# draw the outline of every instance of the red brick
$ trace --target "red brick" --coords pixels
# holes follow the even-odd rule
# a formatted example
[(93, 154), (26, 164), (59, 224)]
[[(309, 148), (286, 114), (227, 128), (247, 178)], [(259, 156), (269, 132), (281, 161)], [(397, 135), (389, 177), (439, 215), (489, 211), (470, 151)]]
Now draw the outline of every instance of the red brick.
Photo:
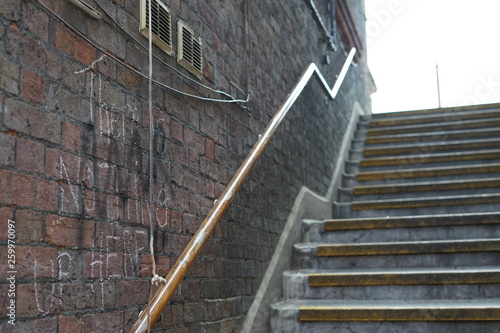
[(60, 123), (60, 119), (53, 115), (22, 102), (9, 99), (5, 99), (5, 110), (4, 123), (7, 128), (22, 133), (55, 143), (59, 143), (61, 135)]
[(76, 214), (83, 214), (83, 190), (81, 186), (63, 183), (59, 183), (60, 195), (60, 211), (67, 213)]
[(94, 250), (89, 252), (85, 252), (83, 256), (83, 274), (84, 278), (114, 280), (121, 279), (123, 275), (123, 263), (124, 257), (123, 253), (114, 251), (107, 250), (97, 251)]
[(76, 124), (68, 121), (62, 121), (62, 142), (65, 147), (70, 150), (78, 151), (82, 151), (83, 147), (89, 145), (89, 142), (86, 142), (84, 135), (84, 131), (82, 126)]
[(88, 283), (66, 283), (62, 285), (62, 293), (61, 306), (63, 312), (70, 311), (90, 309), (94, 309), (94, 293), (92, 285)]
[(55, 79), (60, 79), (62, 75), (62, 57), (57, 53), (53, 51), (52, 47), (48, 46), (47, 44), (41, 43), (36, 39), (23, 35), (15, 25), (10, 25), (7, 31), (7, 42), (5, 46), (7, 54), (19, 59), (21, 63), (33, 68), (39, 72), (44, 73)]
[(19, 174), (12, 174), (12, 183), (16, 185), (12, 189), (12, 203), (21, 206), (25, 206), (29, 207), (33, 202), (33, 198), (35, 190), (36, 184), (36, 178), (32, 176), (25, 175)]
[(58, 321), (59, 327), (59, 332), (83, 333), (106, 332), (122, 332), (123, 324), (123, 312), (118, 311), (114, 312), (91, 314), (80, 316), (61, 316)]
[(46, 96), (45, 92), (46, 82), (42, 77), (35, 73), (23, 67), (22, 74), (21, 93), (21, 97), (27, 100), (41, 105), (45, 105), (46, 101)]
[(21, 11), (21, 5), (19, 1), (13, 0), (5, 0), (1, 2), (0, 7), (0, 16), (9, 20), (15, 21), (19, 20), (20, 15)]
[(17, 210), (15, 219), (17, 228), (16, 233), (17, 242), (20, 244), (39, 243), (43, 239), (42, 232), (43, 225), (42, 224), (42, 214), (39, 212), (28, 210)]
[(213, 139), (207, 138), (205, 140), (205, 154), (204, 156), (212, 160), (214, 159), (215, 145), (215, 143)]
[(52, 211), (52, 212), (57, 210), (57, 199), (58, 187), (56, 183), (42, 179), (37, 183), (36, 192), (35, 192), (33, 205), (38, 205), (39, 208), (48, 211)]
[(150, 280), (129, 280), (127, 281), (118, 281), (116, 284), (116, 307), (128, 306), (147, 303), (149, 296)]
[(17, 277), (20, 278), (25, 277), (41, 279), (52, 278), (57, 278), (57, 265), (58, 267), (57, 258), (57, 249), (53, 248), (36, 246), (16, 246), (16, 261)]
[(71, 31), (67, 28), (59, 24), (54, 25), (53, 33), (54, 43), (57, 49), (73, 57), (87, 66), (91, 65), (93, 61), (97, 59), (95, 48), (86, 41)]
[(15, 156), (15, 145), (16, 141), (15, 137), (7, 134), (1, 133), (0, 134), (0, 165), (11, 166), (15, 165), (14, 164)]
[(10, 191), (5, 191), (12, 196), (11, 203), (21, 206), (31, 207), (35, 207), (47, 210), (56, 210), (57, 206), (57, 197), (56, 193), (57, 185), (54, 183), (28, 175), (12, 173), (5, 176), (10, 178), (6, 179), (11, 181), (11, 183), (15, 184)]
[(12, 183), (13, 177), (13, 173), (3, 170), (0, 169), (0, 204), (8, 205), (12, 203), (13, 199), (13, 189), (11, 185)]
[(170, 210), (165, 207), (161, 207), (155, 206), (154, 211), (154, 216), (156, 224), (156, 227), (165, 229), (169, 228), (171, 224), (170, 215)]
[[(16, 328), (15, 332), (23, 332), (38, 333), (57, 332), (57, 318), (53, 317), (48, 318), (40, 318), (29, 320), (21, 321), (16, 319)], [(0, 326), (0, 331), (7, 332), (11, 329), (10, 325), (4, 322)]]
[(172, 119), (170, 124), (171, 128), (170, 129), (171, 137), (176, 140), (180, 142), (183, 142), (183, 125), (177, 121)]
[(184, 141), (186, 144), (188, 146), (201, 154), (205, 154), (205, 142), (204, 137), (195, 131), (185, 126), (184, 131)]
[(19, 72), (20, 66), (12, 62), (6, 57), (0, 56), (0, 89), (8, 92), (15, 95), (19, 94)]
[(140, 201), (132, 199), (128, 199), (126, 204), (125, 211), (125, 221), (129, 223), (136, 224), (142, 224), (142, 205)]
[(188, 243), (190, 239), (190, 237), (189, 236), (174, 234), (168, 234), (167, 240), (166, 241), (164, 253), (175, 255), (180, 255), (185, 248)]
[[(156, 272), (159, 276), (164, 277), (167, 275), (171, 267), (171, 258), (167, 256), (161, 256), (155, 255)], [(153, 277), (152, 273), (153, 271), (152, 267), (151, 254), (142, 254), (141, 257), (141, 268), (139, 276), (142, 277)]]
[(44, 11), (37, 8), (31, 3), (24, 3), (23, 10), (24, 24), (24, 28), (34, 34), (42, 40), (48, 42), (49, 18), (47, 14)]
[(173, 231), (177, 231), (178, 232), (182, 231), (183, 221), (183, 213), (180, 211), (176, 210), (172, 210), (171, 213), (171, 224), (169, 229)]
[[(14, 220), (13, 216), (13, 212), (11, 208), (9, 207), (0, 207), (0, 241), (6, 241), (8, 238), (8, 230), (9, 225), (8, 221), (10, 220)], [(20, 230), (16, 230), (15, 237), (16, 235), (16, 242), (19, 242), (19, 234)], [(17, 228), (18, 224), (16, 223), (12, 224)]]
[(184, 186), (187, 188), (192, 190), (198, 193), (204, 194), (206, 189), (205, 186), (205, 179), (198, 175), (199, 174), (192, 173), (185, 171), (186, 174), (187, 172), (187, 177), (185, 178), (185, 182)]
[(16, 160), (17, 167), (23, 170), (28, 172), (39, 173), (43, 173), (44, 169), (44, 165), (43, 162), (45, 158), (45, 149), (44, 145), (36, 141), (23, 138), (20, 137), (17, 139)]
[(80, 248), (85, 248), (92, 247), (93, 245), (92, 239), (94, 231), (94, 222), (84, 219), (79, 219), (49, 215), (46, 219), (46, 230), (45, 239), (47, 243), (62, 246)]

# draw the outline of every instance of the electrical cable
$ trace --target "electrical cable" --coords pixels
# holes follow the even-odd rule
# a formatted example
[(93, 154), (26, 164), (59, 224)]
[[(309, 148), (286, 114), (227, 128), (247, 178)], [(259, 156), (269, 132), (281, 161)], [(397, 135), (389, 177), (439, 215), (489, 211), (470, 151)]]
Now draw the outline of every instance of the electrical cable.
[[(91, 45), (100, 51), (108, 56), (116, 62), (120, 64), (145, 79), (149, 81), (149, 77), (141, 72), (130, 65), (126, 63), (117, 56), (96, 43), (84, 35), (74, 27), (63, 19), (52, 10), (49, 7), (39, 0), (36, 0), (45, 10), (49, 12), (58, 20), (65, 25), (80, 37), (87, 41)], [(156, 80), (152, 79), (152, 82), (161, 87), (178, 94), (188, 97), (196, 99), (210, 102), (227, 103), (247, 103), (250, 97), (249, 94), (245, 100), (239, 99), (219, 99), (199, 96), (184, 92), (169, 86)], [(245, 108), (244, 106), (240, 105), (241, 107)]]
[[(184, 78), (202, 87), (215, 93), (223, 95), (235, 101), (235, 98), (228, 93), (220, 90), (209, 87), (194, 79), (186, 75), (154, 54), (153, 53), (153, 57), (163, 65), (171, 69)], [(147, 50), (147, 47), (143, 45), (140, 41), (129, 32), (125, 28), (125, 27), (118, 23), (116, 19), (110, 15), (110, 13), (101, 5), (99, 1), (95, 0), (96, 4), (121, 30), (139, 45), (143, 49)]]

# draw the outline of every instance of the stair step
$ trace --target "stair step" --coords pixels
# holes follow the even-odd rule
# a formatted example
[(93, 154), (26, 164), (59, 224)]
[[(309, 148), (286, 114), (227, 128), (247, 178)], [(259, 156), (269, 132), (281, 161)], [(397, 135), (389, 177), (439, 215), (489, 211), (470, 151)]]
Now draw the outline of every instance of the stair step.
[(420, 155), (423, 154), (427, 154), (435, 152), (457, 150), (463, 151), (476, 149), (495, 148), (500, 147), (500, 139), (496, 138), (491, 138), (489, 139), (473, 140), (463, 141), (443, 142), (406, 145), (400, 145), (385, 147), (365, 148), (363, 152), (364, 156), (379, 156), (411, 153)]
[(377, 136), (369, 137), (362, 141), (367, 145), (385, 144), (407, 142), (417, 142), (440, 141), (458, 139), (493, 137), (498, 137), (500, 133), (498, 128), (483, 128), (479, 129), (451, 131), (424, 133), (415, 133), (391, 135)]
[(447, 191), (466, 190), (492, 188), (500, 188), (500, 178), (488, 178), (486, 179), (465, 180), (451, 181), (431, 182), (404, 184), (369, 185), (367, 186), (357, 186), (353, 188), (353, 194), (357, 196), (366, 195), (389, 194), (397, 194), (413, 192), (426, 192)]
[(439, 167), (403, 170), (373, 171), (375, 172), (361, 172), (357, 174), (356, 179), (359, 181), (379, 180), (400, 179), (409, 178), (434, 177), (460, 175), (468, 175), (479, 174), (496, 173), (500, 173), (500, 164), (496, 163), (487, 164), (468, 166), (446, 167)]
[[(407, 273), (397, 269), (382, 271), (375, 269), (364, 270), (356, 269), (328, 271), (309, 270), (291, 271), (284, 272), (283, 279), (284, 299), (308, 299), (351, 300), (406, 300), (410, 298), (414, 300), (433, 299), (454, 299), (489, 298), (500, 297), (500, 284), (492, 281), (498, 281), (498, 271), (498, 267), (492, 268), (478, 267), (477, 270), (472, 269), (442, 268), (410, 269)], [(487, 279), (480, 281), (483, 271)]]
[(464, 300), (460, 301), (452, 300), (431, 300), (418, 302), (416, 301), (399, 301), (375, 302), (363, 301), (344, 303), (339, 303), (320, 301), (314, 302), (308, 301), (309, 305), (300, 306), (300, 320), (303, 321), (489, 321), (487, 320), (496, 321), (500, 320), (500, 300), (481, 300)]
[(394, 228), (386, 227), (367, 229), (352, 229), (329, 231), (324, 229), (324, 224), (319, 222), (315, 224), (309, 224), (305, 229), (303, 237), (303, 242), (326, 243), (356, 243), (385, 242), (420, 241), (451, 239), (470, 239), (493, 238), (500, 238), (500, 219), (495, 222), (489, 223), (465, 224), (455, 224), (446, 225), (445, 223), (426, 226), (403, 226)]
[(489, 284), (500, 283), (500, 268), (496, 267), (483, 267), (471, 269), (467, 268), (457, 269), (430, 269), (408, 270), (361, 271), (353, 271), (312, 273), (308, 275), (309, 281), (309, 286), (319, 287), (326, 286), (368, 286), (391, 285), (416, 285), (439, 284)]
[[(277, 303), (272, 306), (273, 315), (271, 324), (273, 333), (290, 333), (351, 332), (361, 333), (388, 332), (399, 333), (408, 332), (417, 333), (440, 332), (469, 333), (474, 332), (495, 333), (500, 331), (500, 322), (497, 318), (499, 300), (472, 299), (458, 303), (454, 301), (409, 302), (401, 301), (370, 302), (366, 300), (330, 302), (315, 300), (288, 300)], [(326, 321), (300, 321), (299, 311), (302, 306), (327, 308), (334, 311), (339, 310), (352, 312), (338, 312), (344, 317)], [(476, 315), (476, 319), (465, 321), (466, 317), (460, 316), (460, 320), (456, 320), (446, 314), (446, 309), (453, 309), (452, 313), (462, 308), (470, 315), (468, 319), (472, 319), (474, 311), (479, 312), (484, 308), (486, 313), (482, 315)], [(390, 313), (384, 313), (384, 309), (398, 314), (401, 319), (392, 321), (384, 320)], [(370, 316), (357, 318), (361, 320), (353, 321), (353, 314), (361, 314), (366, 313)], [(485, 317), (489, 313), (491, 319), (484, 321), (478, 317)], [(406, 318), (400, 311), (405, 311), (410, 314)], [(430, 306), (430, 311), (426, 312), (426, 305)]]
[(433, 115), (433, 114), (445, 116), (447, 114), (452, 114), (456, 112), (467, 112), (471, 113), (478, 112), (482, 112), (486, 110), (491, 110), (500, 109), (500, 103), (490, 103), (492, 104), (487, 104), (467, 106), (450, 107), (431, 109), (427, 109), (404, 111), (392, 112), (372, 114), (371, 117), (373, 119), (379, 119), (401, 117), (405, 117), (415, 115)]
[(382, 136), (398, 134), (417, 133), (422, 133), (439, 132), (451, 130), (459, 130), (483, 128), (500, 127), (500, 118), (488, 118), (490, 119), (485, 119), (461, 121), (454, 121), (446, 123), (430, 124), (406, 125), (381, 128), (373, 128), (367, 129), (366, 137)]
[[(361, 167), (369, 167), (388, 166), (403, 165), (407, 164), (410, 165), (432, 163), (454, 162), (463, 161), (485, 160), (492, 159), (500, 159), (500, 150), (483, 150), (481, 151), (457, 152), (430, 154), (415, 154), (402, 156), (392, 157), (365, 158), (359, 161)], [(356, 161), (351, 161), (351, 163), (356, 163)]]
[(500, 204), (500, 194), (493, 194), (458, 195), (454, 196), (430, 197), (380, 200), (364, 201), (356, 201), (352, 202), (351, 207), (352, 210), (371, 210), (392, 209), (415, 208), (437, 207), (452, 206), (477, 205), (494, 204)]
[(316, 249), (316, 253), (318, 257), (331, 256), (386, 255), (416, 254), (439, 253), (479, 252), (495, 252), (500, 251), (500, 239), (481, 239), (459, 240), (420, 241), (371, 243), (353, 244), (331, 244), (317, 245)]
[(324, 231), (330, 231), (361, 230), (372, 229), (416, 228), (427, 227), (450, 226), (476, 225), (485, 224), (496, 224), (500, 223), (500, 212), (494, 212), (490, 213), (449, 214), (441, 215), (414, 216), (394, 217), (359, 218), (357, 219), (337, 219), (325, 220), (324, 225)]
[(500, 111), (497, 109), (493, 110), (487, 110), (479, 112), (456, 112), (444, 115), (442, 114), (415, 115), (411, 114), (405, 117), (401, 117), (378, 119), (372, 119), (369, 124), (370, 128), (384, 127), (417, 124), (421, 124), (440, 123), (454, 121), (463, 121), (477, 119), (493, 118), (500, 116)]
[(402, 267), (409, 268), (432, 267), (463, 267), (500, 266), (500, 256), (497, 251), (479, 252), (428, 253), (424, 255), (420, 253), (408, 254), (402, 254), (342, 255), (317, 257), (317, 244), (295, 244), (293, 248), (293, 269), (333, 269), (331, 268), (341, 269), (372, 268), (377, 269), (383, 266), (385, 269)]

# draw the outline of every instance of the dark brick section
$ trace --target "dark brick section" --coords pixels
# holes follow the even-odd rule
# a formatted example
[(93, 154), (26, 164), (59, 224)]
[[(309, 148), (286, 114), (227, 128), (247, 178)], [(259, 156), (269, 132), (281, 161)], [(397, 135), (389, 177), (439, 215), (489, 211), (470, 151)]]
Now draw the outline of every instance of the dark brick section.
[[(7, 218), (17, 222), (17, 329), (21, 332), (116, 332), (129, 330), (149, 297), (151, 270), (149, 251), (149, 136), (148, 81), (114, 60), (118, 59), (147, 75), (148, 53), (103, 12), (103, 20), (94, 20), (65, 0), (44, 1), (51, 10), (47, 10), (36, 0), (6, 0), (0, 6), (0, 200), (2, 268), (5, 262)], [(166, 274), (273, 115), (308, 64), (315, 61), (332, 84), (346, 57), (342, 50), (331, 54), (332, 65), (322, 65), (325, 46), (322, 36), (305, 0), (243, 1), (164, 0), (173, 13), (173, 23), (183, 19), (203, 39), (204, 69), (202, 83), (244, 98), (247, 90), (252, 100), (244, 107), (234, 104), (200, 101), (154, 84), (154, 194), (155, 250), (159, 273)], [(369, 77), (363, 56), (358, 66), (351, 68), (337, 100), (327, 101), (315, 80), (310, 83), (285, 120), (167, 307), (153, 332), (237, 332), (258, 288), (299, 189), (305, 185), (321, 194), (326, 192), (346, 125), (356, 101), (368, 111)], [(222, 97), (186, 79), (165, 65), (191, 76), (171, 58), (155, 48), (155, 53), (164, 63), (154, 60), (154, 78), (170, 87), (191, 94), (215, 98)], [(139, 0), (102, 0), (98, 1), (129, 34), (146, 46), (148, 41), (138, 32)], [(359, 32), (364, 33), (363, 3), (353, 0), (351, 10)], [(104, 54), (61, 21), (56, 15), (108, 52)], [(9, 331), (2, 299), (0, 331)], [(2, 295), (7, 289), (5, 271), (1, 272)], [(325, 17), (327, 0), (316, 0)], [(178, 42), (174, 23), (174, 51)], [(86, 3), (102, 11), (93, 0)]]

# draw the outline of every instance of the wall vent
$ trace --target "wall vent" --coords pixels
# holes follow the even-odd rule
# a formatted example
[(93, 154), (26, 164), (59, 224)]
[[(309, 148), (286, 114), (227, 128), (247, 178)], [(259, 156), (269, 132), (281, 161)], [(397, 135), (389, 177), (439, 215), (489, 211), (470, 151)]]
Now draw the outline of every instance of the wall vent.
[(199, 78), (201, 78), (203, 69), (202, 43), (200, 37), (196, 38), (192, 30), (182, 22), (179, 21), (178, 24), (178, 63), (180, 64), (193, 74)]
[(168, 8), (159, 0), (141, 0), (140, 23), (140, 32), (147, 38), (149, 38), (149, 6), (152, 5), (151, 10), (152, 42), (165, 52), (170, 55), (172, 54), (172, 35), (171, 14)]

